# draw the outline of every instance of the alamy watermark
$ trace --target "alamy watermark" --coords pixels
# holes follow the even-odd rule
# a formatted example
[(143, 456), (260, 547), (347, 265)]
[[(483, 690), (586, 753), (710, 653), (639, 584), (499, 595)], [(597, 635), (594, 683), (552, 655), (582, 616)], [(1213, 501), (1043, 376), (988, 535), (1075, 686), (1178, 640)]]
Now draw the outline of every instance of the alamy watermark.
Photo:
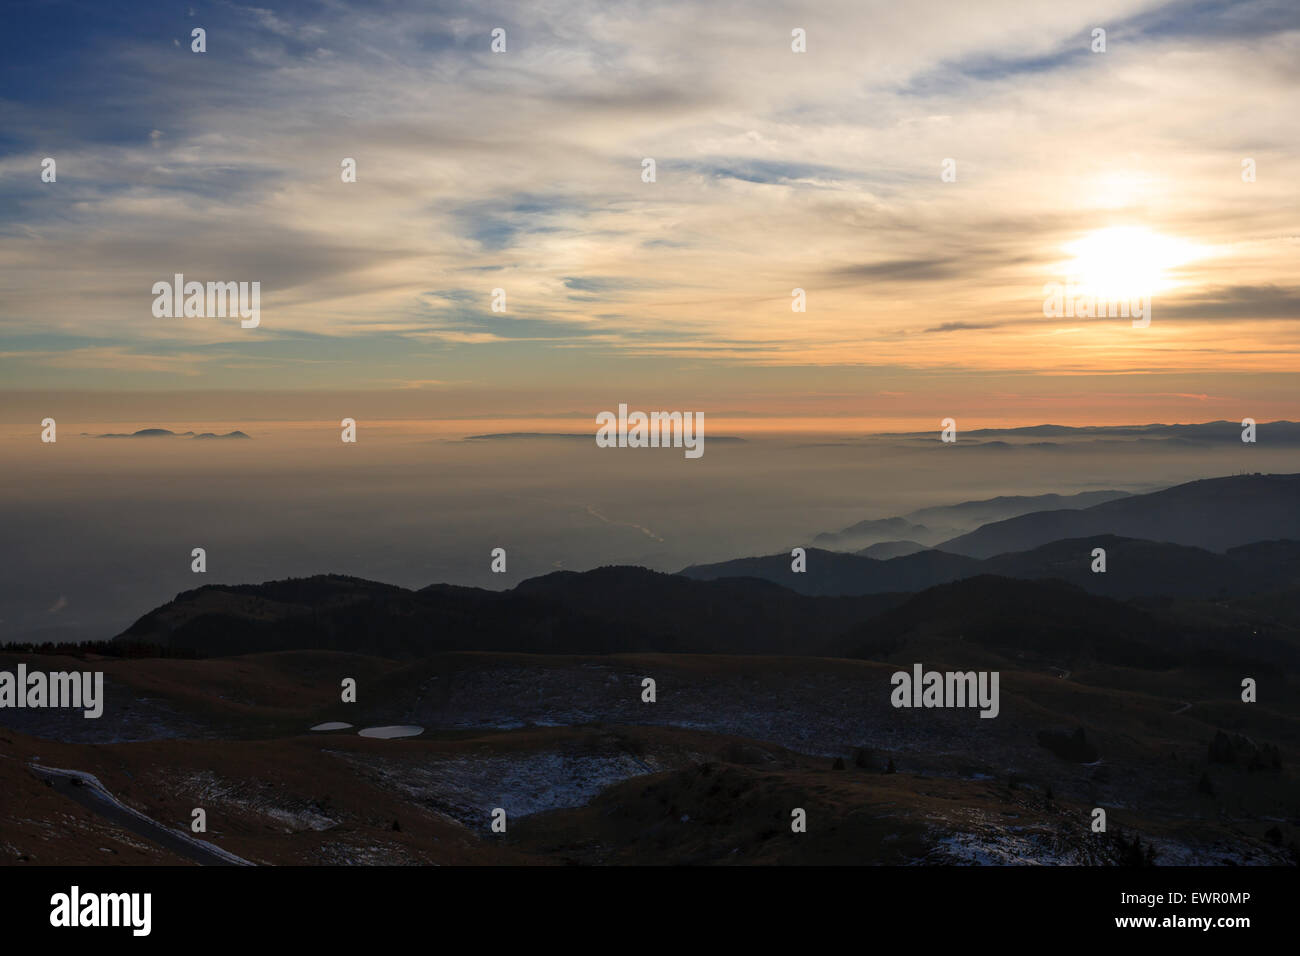
[(1043, 314), (1049, 318), (1091, 318), (1120, 317), (1132, 319), (1132, 328), (1144, 328), (1150, 325), (1151, 318), (1151, 296), (1149, 292), (1136, 296), (1101, 296), (1091, 292), (1088, 286), (1067, 280), (1064, 284), (1053, 282), (1045, 284), (1043, 288)]
[(890, 680), (894, 688), (891, 694), (891, 705), (896, 708), (955, 708), (980, 707), (980, 718), (996, 718), (1000, 712), (999, 689), (1000, 672), (994, 671), (940, 672), (923, 670), (923, 664), (915, 663), (912, 672), (896, 671)]
[(68, 893), (57, 893), (51, 896), (50, 926), (58, 928), (99, 927), (119, 927), (130, 928), (134, 936), (141, 937), (150, 935), (152, 893), (105, 893), (82, 892), (78, 885), (72, 885)]
[(260, 282), (209, 282), (185, 281), (183, 274), (177, 273), (171, 282), (164, 280), (153, 284), (152, 293), (155, 297), (151, 313), (157, 318), (203, 317), (219, 318), (240, 316), (242, 328), (256, 328), (260, 323)]
[(15, 672), (0, 669), (0, 708), (83, 708), (83, 718), (96, 719), (103, 715), (103, 672), (29, 672), (25, 664), (19, 662)]
[(694, 459), (703, 455), (704, 425), (704, 412), (628, 412), (627, 404), (619, 404), (617, 415), (610, 411), (602, 411), (595, 416), (598, 429), (595, 438), (598, 447), (641, 448), (673, 447), (684, 448), (685, 458)]

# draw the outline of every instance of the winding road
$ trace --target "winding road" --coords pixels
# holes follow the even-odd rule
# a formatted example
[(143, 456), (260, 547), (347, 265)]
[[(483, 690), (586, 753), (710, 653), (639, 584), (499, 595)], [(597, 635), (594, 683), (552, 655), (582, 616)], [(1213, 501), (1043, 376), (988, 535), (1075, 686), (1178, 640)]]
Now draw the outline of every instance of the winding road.
[(111, 795), (95, 776), (78, 771), (47, 767), (34, 763), (28, 765), (34, 774), (51, 785), (56, 791), (98, 814), (102, 818), (194, 863), (212, 866), (255, 865), (210, 843), (196, 839), (181, 831), (170, 828), (125, 805)]

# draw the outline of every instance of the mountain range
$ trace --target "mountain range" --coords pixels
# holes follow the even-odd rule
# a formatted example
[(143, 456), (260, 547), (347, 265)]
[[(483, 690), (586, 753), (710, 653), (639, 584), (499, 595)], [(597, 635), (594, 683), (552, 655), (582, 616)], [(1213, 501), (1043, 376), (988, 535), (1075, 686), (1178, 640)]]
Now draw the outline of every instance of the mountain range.
[[(119, 639), (209, 656), (314, 648), (411, 659), (455, 650), (563, 654), (667, 653), (865, 656), (925, 633), (945, 647), (978, 634), (996, 635), (1018, 654), (1030, 653), (1034, 640), (1054, 643), (1057, 661), (1087, 657), (1110, 661), (1191, 662), (1204, 650), (1280, 663), (1293, 660), (1300, 615), (1300, 528), (1294, 538), (1258, 541), (1221, 550), (1103, 533), (980, 558), (931, 548), (887, 560), (810, 548), (805, 572), (794, 573), (786, 553), (693, 567), (675, 575), (626, 566), (550, 573), (501, 592), (439, 584), (415, 590), (332, 574), (251, 585), (210, 585), (185, 592), (136, 621)], [(1196, 505), (1215, 516), (1198, 527), (1217, 542), (1226, 528), (1248, 526), (1256, 509), (1300, 494), (1296, 476), (1251, 476), (1196, 482), (1152, 494), (1113, 499), (1078, 511), (1041, 512), (1008, 520), (1014, 524), (1036, 519), (1051, 528), (1061, 515), (1101, 514), (1111, 520), (1146, 521), (1151, 507), (1173, 501), (1184, 515)], [(1096, 548), (1105, 551), (1106, 571), (1094, 570)], [(1274, 522), (1269, 530), (1293, 530), (1284, 522)], [(1250, 634), (1250, 653), (1238, 642)], [(1066, 632), (1092, 636), (1066, 640)]]
[[(148, 835), (125, 837), (110, 817), (86, 815), (79, 830), (30, 823), (65, 819), (73, 793), (28, 768), (74, 768), (151, 820), (186, 822), (198, 795), (222, 827), (207, 838), (244, 859), (262, 863), (682, 862), (1071, 863), (1278, 864), (1300, 860), (1295, 743), (1300, 722), (1300, 539), (1286, 517), (1299, 487), (1294, 476), (1241, 476), (1089, 503), (997, 518), (1015, 499), (970, 503), (922, 516), (937, 525), (963, 512), (996, 519), (962, 536), (1017, 539), (1083, 516), (1107, 530), (982, 557), (929, 548), (887, 559), (809, 548), (806, 573), (792, 573), (788, 553), (661, 573), (631, 566), (546, 574), (501, 591), (435, 584), (417, 590), (338, 575), (194, 588), (142, 616), (110, 645), (0, 649), (0, 667), (18, 660), (60, 671), (92, 659), (105, 672), (109, 706), (101, 721), (49, 709), (4, 710), (0, 781), (17, 798), (0, 806), (0, 822), (21, 860), (177, 862)], [(891, 673), (924, 667), (1000, 674), (999, 719), (958, 708), (898, 709), (891, 705)], [(1160, 525), (1149, 512), (1166, 508), (1194, 520), (1180, 543), (1121, 533)], [(1261, 539), (1239, 544), (1231, 528), (1258, 529), (1260, 507), (1280, 515)], [(358, 729), (412, 724), (417, 736), (391, 740), (358, 735)], [(790, 806), (809, 809), (810, 832), (789, 839)], [(509, 807), (510, 836), (487, 833), (492, 808)], [(1111, 812), (1111, 833), (1092, 833), (1089, 814), (1100, 805)], [(1258, 681), (1259, 703), (1242, 702), (1243, 677)], [(357, 702), (340, 701), (340, 679), (356, 680)], [(657, 701), (642, 697), (646, 676), (657, 681)], [(1105, 550), (1106, 571), (1093, 570), (1096, 549)]]

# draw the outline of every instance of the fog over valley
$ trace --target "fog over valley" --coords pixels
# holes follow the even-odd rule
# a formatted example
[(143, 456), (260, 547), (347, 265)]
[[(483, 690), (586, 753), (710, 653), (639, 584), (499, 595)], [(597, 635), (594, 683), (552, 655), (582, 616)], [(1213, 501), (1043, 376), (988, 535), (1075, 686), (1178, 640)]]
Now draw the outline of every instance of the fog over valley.
[[(1242, 444), (1239, 424), (1228, 422), (1183, 432), (1157, 428), (960, 432), (957, 444), (940, 443), (938, 432), (898, 434), (754, 432), (733, 421), (707, 432), (702, 457), (690, 461), (675, 449), (601, 449), (594, 443), (594, 425), (493, 422), (362, 422), (356, 444), (343, 444), (335, 422), (211, 421), (60, 422), (58, 443), (42, 444), (29, 426), (0, 425), (4, 490), (0, 514), (8, 545), (0, 557), (0, 635), (5, 640), (76, 640), (112, 638), (149, 609), (200, 585), (249, 583), (325, 573), (347, 574), (414, 589), (439, 582), (499, 589), (550, 571), (626, 563), (663, 571), (814, 546), (851, 551), (884, 541), (877, 558), (906, 552), (890, 540), (910, 538), (906, 528), (827, 545), (826, 538), (864, 521), (1003, 495), (1073, 494), (1102, 491), (1145, 492), (1197, 479), (1246, 472), (1300, 472), (1294, 425), (1262, 423), (1259, 443)], [(975, 510), (954, 521), (918, 516), (936, 540), (1004, 515)], [(207, 573), (191, 572), (191, 549), (206, 550)], [(195, 441), (192, 436), (246, 433), (248, 441)], [(492, 549), (506, 549), (507, 571), (490, 572)], [(124, 438), (144, 429), (175, 432)]]

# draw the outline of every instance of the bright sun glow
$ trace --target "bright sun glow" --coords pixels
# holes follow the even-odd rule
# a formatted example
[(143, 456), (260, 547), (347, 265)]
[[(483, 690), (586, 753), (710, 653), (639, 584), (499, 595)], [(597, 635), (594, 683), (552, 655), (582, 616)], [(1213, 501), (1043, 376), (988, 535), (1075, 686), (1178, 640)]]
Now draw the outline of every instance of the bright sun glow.
[(1067, 273), (1072, 281), (1084, 287), (1092, 294), (1104, 297), (1131, 297), (1163, 292), (1177, 285), (1168, 272), (1194, 257), (1194, 248), (1190, 243), (1164, 236), (1142, 227), (1120, 226), (1097, 230), (1064, 247), (1071, 259), (1067, 265)]

